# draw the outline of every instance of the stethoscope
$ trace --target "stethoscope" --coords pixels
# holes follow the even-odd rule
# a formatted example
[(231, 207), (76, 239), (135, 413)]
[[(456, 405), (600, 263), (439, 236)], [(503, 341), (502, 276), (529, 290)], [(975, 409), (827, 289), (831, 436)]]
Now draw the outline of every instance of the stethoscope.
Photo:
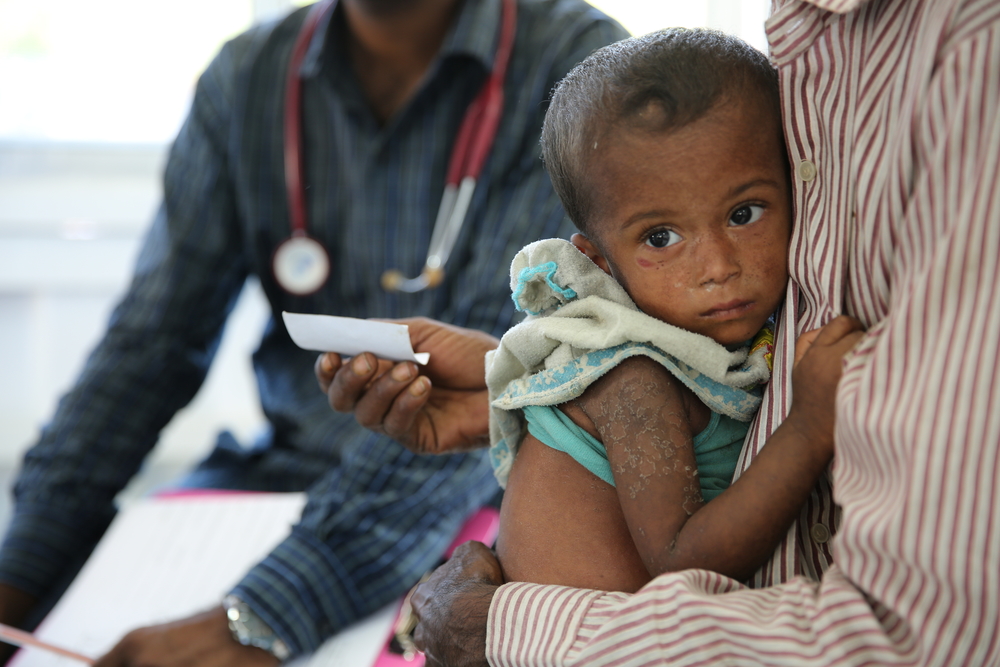
[[(413, 293), (439, 285), (444, 277), (444, 268), (454, 247), (468, 210), (482, 167), (495, 139), (503, 105), (503, 84), (514, 37), (516, 18), (516, 0), (502, 0), (502, 14), (499, 41), (491, 74), (465, 113), (449, 162), (445, 188), (436, 218), (424, 267), (418, 277), (406, 278), (398, 269), (384, 271), (380, 281), (385, 290)], [(284, 104), (284, 167), (292, 230), (291, 236), (277, 247), (272, 258), (272, 272), (279, 285), (292, 295), (308, 295), (320, 289), (328, 280), (330, 272), (330, 257), (321, 243), (307, 234), (307, 218), (304, 192), (301, 123), (301, 65), (317, 27), (334, 8), (337, 0), (326, 0), (315, 5), (307, 17), (294, 45), (288, 72)]]

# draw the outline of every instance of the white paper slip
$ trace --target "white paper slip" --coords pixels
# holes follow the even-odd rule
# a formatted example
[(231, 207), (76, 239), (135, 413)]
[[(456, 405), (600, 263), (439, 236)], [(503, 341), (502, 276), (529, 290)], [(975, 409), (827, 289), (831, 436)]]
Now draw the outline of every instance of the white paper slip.
[(292, 339), (301, 349), (323, 352), (333, 352), (346, 356), (353, 356), (365, 352), (371, 352), (378, 357), (394, 361), (414, 361), (422, 365), (428, 362), (430, 353), (414, 353), (406, 325), (363, 319), (323, 315), (282, 312), (283, 320)]

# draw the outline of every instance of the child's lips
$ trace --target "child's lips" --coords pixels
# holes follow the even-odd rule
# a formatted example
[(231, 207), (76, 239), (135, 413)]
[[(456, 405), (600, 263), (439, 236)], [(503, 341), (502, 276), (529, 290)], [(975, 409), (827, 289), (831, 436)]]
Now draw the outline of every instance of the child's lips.
[(753, 308), (756, 302), (747, 300), (734, 300), (732, 301), (716, 305), (701, 314), (702, 317), (714, 319), (723, 320), (734, 318), (741, 316)]

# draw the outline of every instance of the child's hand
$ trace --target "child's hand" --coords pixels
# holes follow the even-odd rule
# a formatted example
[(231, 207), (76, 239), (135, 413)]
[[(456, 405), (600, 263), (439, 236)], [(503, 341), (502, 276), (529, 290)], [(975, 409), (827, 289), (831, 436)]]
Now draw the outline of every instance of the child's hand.
[(857, 320), (848, 316), (839, 316), (822, 328), (807, 332), (797, 339), (793, 372), (793, 403), (787, 421), (809, 442), (817, 447), (825, 456), (832, 456), (836, 390), (842, 373), (842, 360), (845, 354), (851, 350), (863, 335), (863, 325)]

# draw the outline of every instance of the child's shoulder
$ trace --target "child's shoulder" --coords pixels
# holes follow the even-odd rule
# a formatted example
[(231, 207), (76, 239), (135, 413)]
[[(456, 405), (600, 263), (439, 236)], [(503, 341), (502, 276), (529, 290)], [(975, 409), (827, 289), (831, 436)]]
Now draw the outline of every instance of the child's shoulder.
[(617, 425), (658, 422), (665, 419), (682, 422), (694, 433), (701, 431), (709, 420), (711, 412), (696, 395), (659, 362), (645, 355), (635, 355), (621, 362), (588, 387), (578, 399), (563, 406), (563, 411), (579, 425), (602, 441), (602, 432)]

